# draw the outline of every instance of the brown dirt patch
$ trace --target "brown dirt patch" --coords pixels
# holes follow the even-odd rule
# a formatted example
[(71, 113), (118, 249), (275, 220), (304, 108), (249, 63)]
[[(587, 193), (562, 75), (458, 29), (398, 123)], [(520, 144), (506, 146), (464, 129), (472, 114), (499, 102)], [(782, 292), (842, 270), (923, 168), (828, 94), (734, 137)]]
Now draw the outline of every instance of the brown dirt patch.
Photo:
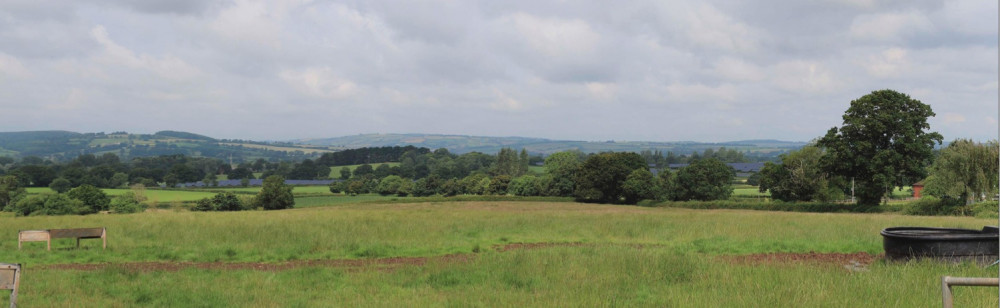
[(728, 256), (722, 256), (721, 258), (730, 262), (738, 264), (751, 264), (755, 265), (764, 264), (789, 263), (827, 263), (843, 265), (859, 265), (864, 266), (869, 265), (878, 259), (882, 259), (882, 255), (873, 255), (866, 252), (844, 253), (825, 253), (809, 252), (807, 253), (776, 253)]

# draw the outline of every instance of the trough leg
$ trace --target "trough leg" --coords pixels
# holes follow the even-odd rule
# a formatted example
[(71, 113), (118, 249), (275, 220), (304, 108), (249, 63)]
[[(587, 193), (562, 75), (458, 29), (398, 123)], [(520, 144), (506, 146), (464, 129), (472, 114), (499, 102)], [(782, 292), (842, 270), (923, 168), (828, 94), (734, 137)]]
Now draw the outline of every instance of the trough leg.
[(103, 228), (101, 237), (102, 241), (102, 249), (106, 249), (106, 229), (104, 229)]
[(80, 246), (80, 239), (78, 236), (76, 239), (76, 247), (79, 248)]
[(14, 308), (18, 307), (16, 303), (19, 286), (20, 277), (22, 273), (20, 264), (17, 264), (14, 275), (14, 284), (10, 298), (10, 307)]
[(944, 276), (942, 279), (942, 308), (953, 308), (953, 298), (952, 293), (951, 286), (948, 281), (948, 276)]

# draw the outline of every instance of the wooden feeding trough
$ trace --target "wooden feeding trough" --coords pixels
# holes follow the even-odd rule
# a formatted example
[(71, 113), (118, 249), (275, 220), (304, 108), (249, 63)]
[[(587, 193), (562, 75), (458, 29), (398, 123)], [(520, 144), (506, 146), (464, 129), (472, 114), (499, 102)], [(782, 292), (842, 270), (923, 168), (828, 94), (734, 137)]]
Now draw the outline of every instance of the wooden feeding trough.
[(51, 250), (51, 240), (57, 238), (75, 238), (77, 248), (80, 244), (80, 239), (102, 239), (102, 248), (106, 248), (106, 228), (100, 227), (98, 228), (55, 229), (39, 230), (25, 230), (19, 231), (18, 242), (19, 250), (22, 246), (22, 242), (43, 241), (47, 242), (47, 250)]
[(987, 226), (981, 230), (921, 227), (899, 227), (887, 228), (881, 231), (886, 256), (888, 260), (902, 261), (927, 258), (953, 262), (973, 261), (982, 264), (990, 264), (998, 259), (998, 227)]
[(21, 268), (19, 264), (12, 264), (0, 263), (0, 290), (11, 290), (10, 301), (10, 308), (17, 308), (16, 302), (21, 272)]

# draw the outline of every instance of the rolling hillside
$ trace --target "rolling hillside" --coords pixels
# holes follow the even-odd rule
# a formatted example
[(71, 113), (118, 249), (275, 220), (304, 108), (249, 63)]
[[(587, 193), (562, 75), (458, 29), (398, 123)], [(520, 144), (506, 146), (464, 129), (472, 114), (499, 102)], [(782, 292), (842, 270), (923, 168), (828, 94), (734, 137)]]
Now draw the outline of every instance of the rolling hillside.
[(27, 132), (0, 132), (0, 156), (18, 157), (35, 156), (56, 161), (63, 161), (72, 159), (82, 154), (97, 154), (112, 153), (124, 158), (179, 154), (200, 157), (209, 157), (227, 160), (231, 159), (235, 162), (250, 161), (258, 159), (295, 160), (319, 157), (322, 153), (334, 151), (331, 148), (299, 145), (288, 143), (273, 143), (237, 140), (219, 140), (198, 134), (175, 131), (163, 131), (152, 134), (130, 134), (125, 132), (105, 133), (80, 133), (64, 131), (29, 131)]
[(707, 143), (683, 141), (679, 142), (612, 141), (599, 142), (581, 141), (553, 140), (537, 138), (511, 137), (496, 137), (420, 134), (363, 134), (359, 135), (320, 139), (302, 139), (292, 141), (299, 144), (351, 148), (412, 145), (418, 147), (424, 147), (432, 149), (445, 148), (454, 153), (480, 152), (487, 153), (495, 153), (504, 147), (518, 149), (523, 148), (532, 153), (547, 154), (568, 150), (578, 150), (589, 153), (609, 151), (625, 151), (660, 150), (664, 152), (671, 151), (677, 154), (688, 154), (695, 151), (701, 152), (707, 149), (716, 149), (723, 147), (748, 152), (752, 155), (773, 156), (805, 146), (806, 142), (793, 142), (773, 140), (751, 140), (720, 143)]

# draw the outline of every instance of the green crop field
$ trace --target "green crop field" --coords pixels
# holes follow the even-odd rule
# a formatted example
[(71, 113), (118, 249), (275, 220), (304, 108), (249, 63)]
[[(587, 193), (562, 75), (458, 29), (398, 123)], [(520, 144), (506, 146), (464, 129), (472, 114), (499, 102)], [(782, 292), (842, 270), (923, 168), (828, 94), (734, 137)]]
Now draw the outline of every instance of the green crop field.
[[(0, 262), (24, 264), (19, 303), (23, 307), (220, 306), (556, 306), (815, 307), (923, 307), (940, 305), (940, 279), (942, 275), (996, 277), (996, 269), (967, 264), (952, 265), (929, 262), (894, 263), (880, 260), (882, 228), (908, 225), (975, 228), (995, 224), (995, 220), (960, 217), (927, 217), (875, 214), (794, 213), (732, 210), (697, 210), (556, 202), (468, 202), (374, 203), (370, 202), (276, 211), (221, 212), (160, 211), (136, 214), (40, 217), (13, 217), (8, 213), (0, 213)], [(53, 251), (45, 251), (43, 243), (29, 243), (17, 250), (17, 230), (107, 226), (108, 250), (101, 250), (99, 241), (85, 240), (78, 250), (70, 239), (55, 240)], [(956, 288), (956, 306), (997, 306), (996, 288)], [(814, 258), (808, 256), (856, 256), (860, 260)], [(766, 253), (791, 254), (794, 258), (771, 258)]]

